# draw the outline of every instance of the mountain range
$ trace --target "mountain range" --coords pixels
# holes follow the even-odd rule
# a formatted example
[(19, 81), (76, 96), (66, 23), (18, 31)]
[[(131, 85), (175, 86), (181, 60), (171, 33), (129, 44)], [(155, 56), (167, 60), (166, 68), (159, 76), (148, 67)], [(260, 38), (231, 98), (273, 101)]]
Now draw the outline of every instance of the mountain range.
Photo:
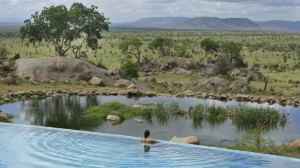
[[(252, 21), (246, 18), (229, 18), (223, 19), (215, 17), (197, 17), (193, 18), (185, 17), (151, 17), (147, 18), (143, 18), (133, 22), (114, 23), (110, 24), (110, 29), (141, 29), (156, 30), (163, 29), (194, 30), (220, 30), (243, 31), (253, 31), (276, 32), (291, 32), (300, 31), (300, 21), (296, 22), (288, 21), (280, 21), (278, 20), (259, 22)], [(0, 18), (0, 26), (20, 26), (24, 25), (23, 19), (15, 18)]]
[(289, 32), (300, 31), (300, 26), (295, 25), (296, 22), (285, 21), (277, 22), (267, 21), (269, 22), (258, 22), (252, 21), (246, 18), (232, 18), (222, 19), (215, 17), (197, 17), (193, 18), (183, 17), (148, 17), (150, 18), (145, 18), (138, 20), (134, 22), (120, 23), (112, 23), (110, 28), (116, 29), (121, 27), (124, 28), (135, 28), (135, 29), (139, 28), (143, 29), (147, 28), (166, 29), (171, 29), (194, 30), (223, 30), (244, 31), (256, 31), (279, 32)]

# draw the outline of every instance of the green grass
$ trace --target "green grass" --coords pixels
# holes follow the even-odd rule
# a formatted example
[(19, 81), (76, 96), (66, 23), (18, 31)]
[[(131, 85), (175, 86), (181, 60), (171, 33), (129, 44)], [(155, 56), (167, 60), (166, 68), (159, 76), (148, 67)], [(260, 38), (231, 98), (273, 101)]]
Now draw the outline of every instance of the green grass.
[(10, 120), (14, 118), (14, 115), (9, 114), (5, 113), (3, 114), (7, 114), (5, 115), (9, 118), (7, 119), (0, 118), (0, 122), (6, 122), (11, 123), (12, 121)]
[(97, 119), (106, 120), (107, 115), (115, 115), (119, 116), (123, 120), (129, 119), (136, 116), (140, 116), (144, 114), (144, 110), (138, 109), (140, 108), (136, 108), (117, 102), (108, 102), (100, 105), (91, 107), (85, 111), (83, 113), (83, 117), (89, 119)]

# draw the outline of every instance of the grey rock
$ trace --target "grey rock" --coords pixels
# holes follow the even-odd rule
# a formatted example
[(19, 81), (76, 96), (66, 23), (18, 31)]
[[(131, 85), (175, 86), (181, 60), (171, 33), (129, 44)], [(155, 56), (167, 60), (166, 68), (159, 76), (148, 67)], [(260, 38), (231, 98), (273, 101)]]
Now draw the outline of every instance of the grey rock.
[(124, 84), (125, 86), (123, 87), (127, 87), (132, 84), (133, 84), (133, 82), (129, 80), (123, 79), (118, 79), (120, 80), (116, 80), (115, 82), (120, 84)]
[(200, 141), (198, 137), (194, 136), (184, 137), (180, 138), (175, 136), (169, 141), (183, 143), (191, 144), (200, 145)]
[(52, 80), (54, 81), (61, 82), (64, 80), (68, 80), (75, 81), (82, 80), (89, 81), (93, 77), (98, 77), (102, 79), (105, 79), (110, 76), (110, 71), (100, 68), (85, 61), (79, 59), (64, 57), (41, 57), (39, 58), (24, 58), (16, 60), (15, 66), (16, 70), (16, 75), (23, 79), (27, 79), (23, 77), (29, 76), (29, 81), (34, 81), (43, 83), (47, 83)]
[(137, 108), (144, 109), (151, 108), (157, 106), (153, 103), (139, 102), (134, 105), (132, 106)]
[(248, 77), (235, 77), (234, 79), (235, 81), (239, 81), (245, 83), (250, 83), (250, 81)]
[(119, 116), (115, 115), (107, 115), (107, 118), (105, 119), (112, 121), (120, 121), (121, 119)]
[(185, 73), (186, 72), (185, 69), (178, 67), (174, 67), (166, 71), (173, 74)]
[(93, 77), (90, 81), (90, 84), (93, 85), (103, 86), (104, 84), (104, 80), (102, 80), (102, 79), (97, 77)]

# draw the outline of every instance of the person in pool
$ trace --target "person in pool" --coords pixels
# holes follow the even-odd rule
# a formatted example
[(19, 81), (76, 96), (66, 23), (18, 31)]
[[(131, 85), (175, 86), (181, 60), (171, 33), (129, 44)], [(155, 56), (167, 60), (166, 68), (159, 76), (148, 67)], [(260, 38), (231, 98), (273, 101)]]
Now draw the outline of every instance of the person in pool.
[(141, 142), (146, 143), (156, 143), (160, 142), (160, 141), (152, 139), (149, 139), (150, 133), (150, 131), (149, 130), (145, 130), (144, 133), (144, 139), (141, 139)]

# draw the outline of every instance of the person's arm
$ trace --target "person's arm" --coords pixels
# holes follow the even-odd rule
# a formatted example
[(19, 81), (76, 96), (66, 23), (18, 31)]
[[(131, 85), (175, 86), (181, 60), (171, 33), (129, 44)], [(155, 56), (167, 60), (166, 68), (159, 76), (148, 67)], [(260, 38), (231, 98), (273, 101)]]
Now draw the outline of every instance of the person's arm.
[(152, 143), (156, 143), (160, 142), (160, 141), (152, 139), (148, 141)]

